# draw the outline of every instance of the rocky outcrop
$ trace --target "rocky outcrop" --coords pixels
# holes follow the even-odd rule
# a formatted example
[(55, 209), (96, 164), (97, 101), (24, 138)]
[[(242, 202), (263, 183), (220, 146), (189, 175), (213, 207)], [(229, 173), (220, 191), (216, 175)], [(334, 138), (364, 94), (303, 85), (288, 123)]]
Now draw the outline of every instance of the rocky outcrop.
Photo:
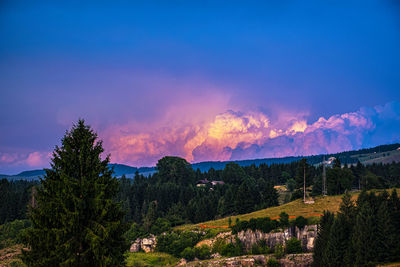
[(155, 249), (157, 241), (156, 242), (156, 237), (153, 235), (149, 236), (151, 237), (141, 239), (139, 238), (137, 239), (132, 243), (130, 248), (130, 252), (136, 252), (143, 251), (147, 253), (149, 252), (153, 252)]
[(306, 267), (311, 266), (313, 259), (312, 253), (305, 253), (303, 254), (290, 254), (285, 256), (284, 258), (280, 259), (281, 266), (288, 267)]
[[(317, 233), (317, 225), (307, 225), (302, 229), (295, 227), (291, 227), (287, 229), (275, 232), (265, 233), (257, 230), (253, 231), (249, 229), (247, 231), (243, 231), (237, 234), (238, 239), (243, 243), (247, 251), (249, 251), (255, 243), (256, 244), (262, 240), (266, 241), (268, 247), (273, 248), (278, 244), (285, 245), (286, 241), (287, 240), (294, 237), (298, 239), (302, 242), (303, 250), (306, 251), (312, 251)], [(137, 239), (131, 244), (130, 251), (135, 252), (141, 251), (148, 252), (154, 252), (156, 245), (156, 237), (153, 235), (147, 238)], [(195, 246), (207, 245), (212, 247), (215, 241), (222, 238), (229, 242), (235, 242), (235, 239), (230, 232), (221, 232), (214, 238), (201, 241)]]
[(262, 240), (265, 240), (269, 248), (274, 248), (278, 244), (284, 245), (287, 240), (294, 237), (300, 240), (302, 244), (304, 251), (312, 251), (317, 233), (317, 225), (307, 225), (302, 229), (295, 227), (291, 227), (287, 229), (283, 230), (279, 232), (269, 233), (264, 233), (258, 230), (254, 231), (249, 229), (241, 232), (236, 235), (244, 245), (247, 250), (250, 250), (252, 246)]
[[(248, 256), (243, 256), (226, 258), (213, 260), (202, 261), (186, 262), (187, 266), (191, 267), (198, 266), (225, 266), (229, 267), (240, 266), (265, 266), (270, 258), (275, 258), (271, 255), (246, 255)], [(282, 267), (306, 267), (311, 266), (312, 260), (312, 253), (305, 253), (303, 254), (291, 254), (287, 255), (283, 258), (278, 260)]]

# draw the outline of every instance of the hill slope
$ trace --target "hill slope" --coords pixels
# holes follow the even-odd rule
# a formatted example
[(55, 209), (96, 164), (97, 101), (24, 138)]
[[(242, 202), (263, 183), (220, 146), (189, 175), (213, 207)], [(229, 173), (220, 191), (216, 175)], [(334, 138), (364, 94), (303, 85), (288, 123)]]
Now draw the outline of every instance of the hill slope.
[[(236, 220), (237, 217), (241, 220), (250, 220), (251, 218), (270, 217), (278, 217), (281, 212), (285, 212), (289, 214), (289, 216), (301, 216), (308, 217), (311, 215), (315, 215), (322, 214), (324, 210), (328, 210), (336, 213), (339, 209), (342, 199), (343, 195), (334, 196), (316, 197), (314, 204), (304, 204), (302, 199), (298, 199), (294, 201), (278, 206), (256, 211), (250, 213), (234, 216), (230, 216), (233, 224)], [(200, 228), (200, 225), (215, 226), (224, 226), (228, 225), (229, 217), (226, 217), (221, 219), (203, 222), (202, 223), (178, 226), (176, 229), (185, 230), (192, 230)], [(351, 194), (353, 200), (356, 200), (360, 192), (352, 192)], [(310, 217), (316, 219), (310, 219), (317, 222), (319, 217), (315, 216)], [(216, 228), (224, 232), (227, 228)], [(384, 190), (371, 190), (377, 192), (381, 192)], [(400, 189), (397, 189), (397, 192), (400, 193)]]

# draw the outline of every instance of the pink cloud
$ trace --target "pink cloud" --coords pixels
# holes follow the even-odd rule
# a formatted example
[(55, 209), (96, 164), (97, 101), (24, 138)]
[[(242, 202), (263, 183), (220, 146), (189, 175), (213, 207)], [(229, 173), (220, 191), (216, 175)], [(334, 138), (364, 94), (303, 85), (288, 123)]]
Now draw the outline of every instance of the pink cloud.
[(29, 153), (27, 159), (26, 157), (26, 162), (29, 166), (34, 167), (39, 167), (44, 166), (49, 163), (50, 159), (51, 153), (46, 152), (42, 152), (34, 151), (36, 152)]
[(41, 168), (48, 167), (50, 161), (51, 153), (46, 151), (34, 151), (33, 152), (29, 152), (7, 153), (0, 153), (0, 167), (8, 167), (6, 168), (16, 167), (21, 166), (19, 167)]
[[(113, 162), (122, 162), (135, 165), (154, 165), (160, 157), (167, 155), (175, 155), (183, 157), (192, 162), (211, 160), (222, 160), (288, 156), (295, 155), (304, 155), (335, 152), (382, 144), (384, 139), (374, 137), (379, 131), (381, 135), (382, 130), (377, 131), (377, 125), (384, 124), (400, 129), (400, 105), (396, 103), (390, 103), (383, 106), (378, 106), (374, 108), (362, 108), (355, 112), (334, 115), (326, 119), (322, 117), (312, 123), (307, 122), (305, 113), (293, 114), (287, 113), (283, 116), (277, 116), (275, 120), (270, 119), (267, 115), (261, 112), (235, 112), (230, 110), (214, 115), (213, 120), (208, 113), (207, 119), (201, 120), (197, 112), (196, 123), (191, 123), (187, 116), (180, 117), (178, 121), (167, 120), (163, 127), (157, 127), (158, 123), (149, 124), (142, 127), (137, 123), (129, 123), (125, 125), (115, 125), (103, 133), (105, 146), (112, 155)], [(391, 142), (400, 141), (400, 136), (393, 133), (390, 139), (384, 142)], [(371, 136), (375, 138), (375, 142), (371, 141)]]

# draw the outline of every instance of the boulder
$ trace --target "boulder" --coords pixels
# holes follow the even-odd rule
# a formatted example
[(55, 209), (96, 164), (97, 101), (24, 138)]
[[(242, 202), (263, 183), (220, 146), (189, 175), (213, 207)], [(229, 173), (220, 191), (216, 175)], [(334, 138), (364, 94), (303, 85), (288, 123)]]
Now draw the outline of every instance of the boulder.
[(131, 245), (130, 248), (130, 252), (139, 252), (141, 248), (141, 239), (139, 239), (135, 240)]

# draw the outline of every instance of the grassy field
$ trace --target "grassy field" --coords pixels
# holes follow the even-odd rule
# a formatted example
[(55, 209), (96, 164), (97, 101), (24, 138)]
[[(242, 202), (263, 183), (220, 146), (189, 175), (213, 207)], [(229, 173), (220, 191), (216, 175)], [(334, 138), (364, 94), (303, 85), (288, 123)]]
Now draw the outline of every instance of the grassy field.
[[(278, 217), (281, 212), (285, 212), (289, 214), (289, 216), (303, 216), (305, 217), (311, 215), (322, 214), (324, 210), (328, 210), (335, 213), (339, 210), (340, 204), (342, 200), (343, 195), (339, 195), (335, 196), (317, 197), (316, 196), (314, 204), (303, 204), (302, 198), (282, 205), (261, 210), (246, 214), (239, 215), (235, 216), (231, 216), (232, 223), (234, 223), (238, 217), (241, 220), (248, 220), (252, 218), (267, 217)], [(215, 226), (224, 226), (228, 225), (229, 217), (220, 219), (204, 222), (197, 224), (191, 224), (179, 226), (174, 229), (181, 230), (192, 230), (201, 228), (200, 225)], [(357, 199), (359, 192), (351, 192), (353, 201)], [(309, 221), (317, 223), (320, 217), (310, 217)], [(229, 228), (215, 228), (220, 232), (229, 230)], [(384, 190), (372, 190), (375, 192), (380, 192)], [(400, 189), (397, 189), (399, 194), (400, 193)]]
[(179, 260), (171, 255), (165, 253), (161, 253), (157, 252), (151, 253), (138, 252), (136, 253), (127, 253), (126, 266), (131, 267), (139, 267), (152, 266), (156, 267), (160, 266), (176, 266)]
[(398, 162), (400, 161), (400, 150), (393, 150), (393, 151), (374, 153), (355, 155), (351, 156), (354, 158), (357, 158), (360, 162), (364, 164), (381, 163), (387, 164), (388, 163), (392, 163), (393, 161)]

